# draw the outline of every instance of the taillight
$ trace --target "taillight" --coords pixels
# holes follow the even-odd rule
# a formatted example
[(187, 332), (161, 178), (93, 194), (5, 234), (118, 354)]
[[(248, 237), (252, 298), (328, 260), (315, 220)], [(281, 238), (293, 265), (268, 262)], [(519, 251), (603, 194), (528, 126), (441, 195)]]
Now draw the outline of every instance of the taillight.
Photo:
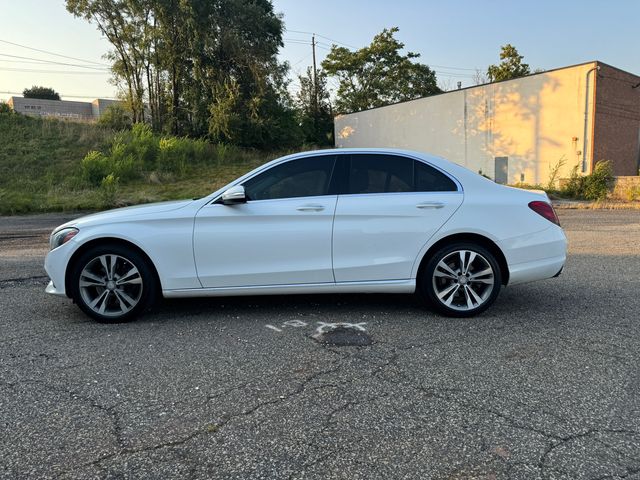
[(528, 205), (533, 211), (545, 218), (556, 225), (560, 226), (559, 220), (551, 204), (543, 201), (531, 201)]

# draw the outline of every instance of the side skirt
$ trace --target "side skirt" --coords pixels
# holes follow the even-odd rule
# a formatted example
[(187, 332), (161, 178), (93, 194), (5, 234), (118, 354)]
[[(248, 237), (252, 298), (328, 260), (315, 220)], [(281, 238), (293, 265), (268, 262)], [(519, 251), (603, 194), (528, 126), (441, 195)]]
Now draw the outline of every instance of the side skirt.
[(406, 279), (404, 280), (392, 280), (365, 282), (352, 282), (282, 285), (270, 285), (235, 287), (202, 288), (196, 289), (163, 290), (163, 296), (167, 298), (208, 297), (218, 296), (271, 295), (304, 294), (326, 294), (349, 293), (414, 293), (416, 286), (415, 279)]

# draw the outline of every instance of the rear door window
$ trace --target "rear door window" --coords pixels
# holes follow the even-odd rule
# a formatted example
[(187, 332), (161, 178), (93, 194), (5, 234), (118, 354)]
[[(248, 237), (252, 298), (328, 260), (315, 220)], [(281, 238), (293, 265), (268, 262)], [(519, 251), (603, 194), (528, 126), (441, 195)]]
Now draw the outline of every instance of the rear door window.
[(441, 171), (422, 162), (403, 156), (384, 154), (352, 154), (350, 160), (347, 185), (340, 190), (350, 194), (387, 193), (406, 192), (430, 192), (457, 191), (457, 186), (455, 182)]

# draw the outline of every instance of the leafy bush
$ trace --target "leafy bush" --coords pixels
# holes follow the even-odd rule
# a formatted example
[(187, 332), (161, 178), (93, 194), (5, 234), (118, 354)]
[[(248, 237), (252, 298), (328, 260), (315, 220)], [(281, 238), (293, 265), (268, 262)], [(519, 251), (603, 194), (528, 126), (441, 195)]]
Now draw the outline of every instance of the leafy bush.
[(107, 108), (98, 120), (98, 124), (117, 131), (126, 130), (130, 129), (132, 125), (131, 114), (120, 104), (113, 104)]
[(567, 183), (561, 191), (564, 195), (577, 199), (596, 200), (601, 200), (605, 199), (610, 189), (613, 178), (613, 173), (611, 165), (609, 161), (599, 161), (591, 174), (583, 176), (578, 174), (578, 164), (572, 170), (571, 175)]
[(604, 200), (610, 190), (613, 179), (613, 170), (610, 161), (599, 161), (596, 165), (594, 171), (586, 177), (586, 181), (584, 197), (589, 200)]
[(10, 114), (14, 113), (12, 109), (9, 105), (9, 104), (3, 101), (0, 101), (0, 114)]
[(105, 207), (111, 207), (115, 206), (118, 192), (118, 186), (119, 178), (112, 173), (102, 179), (100, 186), (100, 193), (102, 201)]
[(139, 177), (143, 169), (142, 166), (142, 161), (140, 157), (135, 155), (135, 152), (130, 148), (130, 144), (123, 142), (117, 135), (114, 138), (114, 142), (111, 147), (109, 152), (110, 170), (108, 173), (113, 173), (123, 180), (126, 181), (132, 180)]
[(126, 144), (118, 142), (112, 145), (108, 155), (105, 155), (98, 151), (91, 151), (85, 156), (81, 162), (82, 177), (94, 186), (100, 186), (104, 178), (110, 175), (113, 175), (126, 180), (131, 180), (139, 177), (141, 170), (139, 163), (132, 154), (128, 153)]
[(185, 173), (188, 153), (185, 148), (184, 142), (181, 142), (179, 138), (175, 137), (169, 137), (165, 138), (161, 138), (159, 142), (159, 152), (157, 164), (159, 170), (163, 172), (173, 172), (181, 174)]
[(104, 156), (101, 152), (93, 150), (87, 153), (81, 162), (82, 176), (91, 184), (96, 186), (100, 184), (103, 178), (112, 173), (112, 164), (110, 158)]

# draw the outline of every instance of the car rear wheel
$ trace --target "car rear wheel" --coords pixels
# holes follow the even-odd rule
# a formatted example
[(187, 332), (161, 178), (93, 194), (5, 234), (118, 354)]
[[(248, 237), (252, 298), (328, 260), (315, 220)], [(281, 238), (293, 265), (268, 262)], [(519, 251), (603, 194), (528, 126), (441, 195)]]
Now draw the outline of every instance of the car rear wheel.
[(154, 273), (147, 259), (137, 251), (118, 244), (96, 246), (81, 254), (71, 269), (70, 278), (71, 296), (81, 309), (88, 315), (99, 322), (108, 323), (128, 321), (134, 319), (146, 310), (154, 301), (157, 286)]
[(484, 311), (494, 302), (499, 293), (501, 285), (501, 272), (497, 261), (492, 253), (482, 246), (470, 243), (459, 243), (442, 248), (436, 252), (429, 260), (422, 272), (419, 281), (419, 288), (422, 295), (436, 310), (448, 316), (459, 317), (471, 317)]

